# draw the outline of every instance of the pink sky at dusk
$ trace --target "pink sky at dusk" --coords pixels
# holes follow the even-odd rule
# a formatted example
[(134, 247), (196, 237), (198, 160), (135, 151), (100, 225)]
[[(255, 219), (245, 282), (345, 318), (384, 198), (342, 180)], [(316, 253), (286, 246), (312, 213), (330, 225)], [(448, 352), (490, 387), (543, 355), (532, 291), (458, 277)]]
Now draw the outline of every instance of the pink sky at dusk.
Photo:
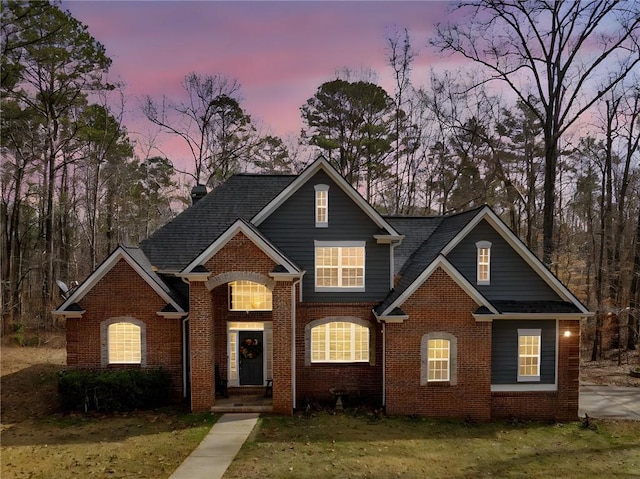
[[(156, 128), (140, 114), (140, 100), (145, 94), (159, 100), (163, 95), (176, 100), (183, 94), (181, 82), (187, 73), (194, 72), (204, 75), (224, 74), (239, 81), (245, 111), (272, 133), (283, 137), (291, 134), (298, 135), (302, 125), (299, 109), (323, 82), (334, 79), (336, 70), (370, 68), (379, 75), (379, 83), (393, 95), (391, 71), (386, 62), (387, 35), (405, 28), (409, 30), (414, 48), (418, 53), (412, 78), (415, 85), (426, 84), (430, 67), (442, 69), (450, 59), (440, 57), (427, 44), (436, 23), (445, 21), (450, 3), (421, 1), (298, 2), (137, 1), (65, 1), (60, 6), (86, 25), (93, 36), (106, 47), (107, 54), (113, 61), (110, 73), (111, 80), (124, 81), (127, 98), (125, 124), (133, 136)], [(184, 164), (189, 154), (163, 135), (164, 151), (175, 162)]]

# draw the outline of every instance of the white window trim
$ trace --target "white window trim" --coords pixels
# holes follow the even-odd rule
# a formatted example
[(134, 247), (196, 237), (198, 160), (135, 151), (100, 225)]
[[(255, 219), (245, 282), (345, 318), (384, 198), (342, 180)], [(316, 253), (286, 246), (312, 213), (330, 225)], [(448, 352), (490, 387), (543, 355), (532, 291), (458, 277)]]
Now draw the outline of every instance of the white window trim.
[[(328, 227), (329, 203), (329, 197), (328, 193), (329, 189), (329, 185), (323, 184), (319, 184), (314, 186), (315, 193), (314, 198), (315, 220), (315, 226), (319, 228), (324, 227)], [(325, 193), (325, 197), (326, 203), (324, 207), (324, 214), (325, 218), (323, 222), (319, 218), (321, 209), (318, 203), (321, 193)]]
[[(145, 367), (146, 365), (146, 326), (143, 321), (130, 317), (114, 317), (101, 322), (101, 366), (106, 367), (110, 365), (131, 365)], [(109, 326), (116, 323), (130, 323), (140, 328), (140, 352), (141, 358), (140, 362), (111, 362), (109, 358)]]
[[(310, 344), (311, 348), (310, 354), (311, 352), (310, 362), (313, 364), (340, 363), (368, 363), (370, 354), (370, 335), (371, 333), (368, 327), (349, 321), (332, 321), (317, 325), (311, 328), (311, 340)], [(329, 324), (342, 323), (350, 325), (350, 344), (349, 359), (330, 359), (330, 347), (331, 341), (329, 331)], [(325, 328), (325, 342), (323, 350), (325, 355), (325, 359), (313, 360), (313, 330), (317, 328)], [(356, 344), (355, 340), (356, 336), (356, 328), (361, 328), (367, 332), (367, 352), (366, 357), (359, 359), (354, 359), (356, 352)]]
[[(518, 356), (517, 367), (517, 382), (540, 382), (541, 378), (541, 364), (542, 340), (541, 329), (518, 329), (518, 335), (517, 352)], [(521, 359), (520, 350), (520, 338), (524, 336), (538, 336), (537, 367), (537, 375), (521, 375), (520, 372)]]
[[(447, 383), (450, 385), (457, 385), (457, 338), (450, 333), (439, 331), (423, 335), (421, 339), (421, 363), (420, 384), (423, 386), (431, 384), (440, 384)], [(438, 339), (449, 341), (449, 376), (448, 380), (429, 380), (429, 341)]]
[[(477, 253), (476, 258), (477, 280), (477, 285), (489, 285), (491, 278), (491, 249), (492, 243), (488, 241), (480, 241), (476, 243)], [(481, 278), (480, 271), (481, 260), (480, 256), (480, 252), (486, 248), (488, 257), (486, 262), (487, 270), (487, 278)]]
[[(333, 316), (319, 319), (312, 321), (305, 326), (305, 366), (310, 366), (314, 364), (362, 364), (367, 363), (372, 366), (376, 364), (375, 359), (375, 349), (376, 334), (371, 322), (356, 317), (348, 316)], [(368, 343), (369, 357), (362, 360), (352, 361), (312, 361), (312, 329), (316, 327), (336, 322), (350, 323), (368, 329)]]
[[(345, 241), (341, 242), (337, 241), (320, 241), (316, 240), (314, 243), (314, 272), (315, 292), (366, 292), (366, 241)], [(362, 268), (363, 272), (363, 282), (362, 286), (318, 286), (317, 282), (318, 274), (318, 267), (316, 259), (316, 254), (317, 248), (349, 248), (352, 247), (358, 247), (363, 249), (363, 264)], [(340, 274), (342, 268), (340, 263), (338, 266), (338, 280), (340, 284), (342, 278)], [(339, 256), (339, 263), (341, 260), (341, 256)]]
[(233, 308), (232, 295), (233, 295), (232, 290), (236, 285), (234, 284), (242, 281), (256, 284), (262, 286), (271, 294), (270, 288), (263, 284), (248, 280), (236, 280), (228, 283), (229, 284), (228, 291), (228, 307), (229, 311), (233, 311), (237, 312), (238, 311), (244, 312), (257, 311), (255, 312), (264, 311), (272, 311), (273, 308), (259, 309), (258, 308), (254, 309), (250, 308), (249, 309), (243, 308)]
[(264, 346), (263, 353), (264, 355), (263, 368), (264, 385), (268, 379), (272, 379), (273, 375), (273, 322), (227, 322), (227, 357), (228, 385), (234, 387), (239, 387), (239, 381), (237, 343), (238, 333), (241, 331), (263, 331), (263, 338)]

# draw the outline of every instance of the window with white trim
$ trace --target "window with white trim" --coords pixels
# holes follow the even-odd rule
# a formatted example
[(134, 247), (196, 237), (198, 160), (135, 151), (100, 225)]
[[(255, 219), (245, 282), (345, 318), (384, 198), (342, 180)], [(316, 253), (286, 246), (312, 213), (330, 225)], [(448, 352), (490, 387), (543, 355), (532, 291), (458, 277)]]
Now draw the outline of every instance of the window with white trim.
[(245, 280), (234, 281), (229, 283), (229, 309), (232, 311), (272, 311), (272, 293), (270, 289), (261, 284)]
[(365, 283), (364, 279), (365, 269), (365, 242), (352, 242), (338, 243), (315, 241), (315, 291), (334, 291), (347, 290), (364, 291)]
[(107, 330), (107, 335), (108, 351), (107, 360), (108, 364), (141, 364), (142, 360), (142, 328), (139, 326), (130, 322), (116, 322), (108, 325)]
[(490, 273), (491, 247), (491, 243), (487, 241), (481, 241), (476, 243), (477, 251), (477, 284), (482, 285), (486, 285), (490, 284)]
[(540, 381), (541, 340), (541, 329), (518, 329), (518, 381), (525, 382)]
[(311, 328), (311, 363), (348, 362), (369, 362), (369, 328), (355, 323), (347, 322), (328, 322)]
[(432, 382), (449, 381), (450, 363), (450, 341), (443, 339), (433, 339), (428, 341), (428, 382)]
[(315, 194), (315, 223), (316, 227), (328, 227), (328, 194), (329, 186), (324, 184), (319, 184), (314, 186)]

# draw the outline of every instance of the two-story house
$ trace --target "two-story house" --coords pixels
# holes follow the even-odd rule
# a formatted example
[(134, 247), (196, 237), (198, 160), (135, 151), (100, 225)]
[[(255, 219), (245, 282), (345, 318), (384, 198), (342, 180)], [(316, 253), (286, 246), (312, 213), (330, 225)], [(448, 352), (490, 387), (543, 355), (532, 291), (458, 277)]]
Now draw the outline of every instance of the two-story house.
[(272, 385), (273, 413), (290, 414), (310, 401), (329, 400), (337, 389), (349, 393), (349, 397), (385, 407), (388, 414), (411, 414), (435, 417), (464, 417), (480, 420), (505, 417), (574, 420), (578, 411), (580, 319), (592, 314), (524, 245), (487, 206), (444, 217), (386, 217), (379, 214), (322, 158), (297, 175), (236, 175), (195, 203), (137, 247), (118, 247), (53, 314), (66, 318), (68, 366), (77, 368), (162, 367), (172, 373), (175, 395), (186, 398), (194, 411), (208, 410), (216, 403), (215, 371), (227, 380), (231, 394)]

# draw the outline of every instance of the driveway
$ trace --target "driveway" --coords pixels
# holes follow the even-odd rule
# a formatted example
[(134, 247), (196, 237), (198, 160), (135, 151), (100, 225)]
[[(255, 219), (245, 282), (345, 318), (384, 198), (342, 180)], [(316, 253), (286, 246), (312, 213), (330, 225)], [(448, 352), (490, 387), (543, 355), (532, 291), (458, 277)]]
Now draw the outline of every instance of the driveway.
[(609, 386), (587, 385), (581, 385), (579, 397), (579, 416), (584, 417), (585, 413), (594, 418), (611, 418), (640, 420), (640, 388), (632, 387)]

